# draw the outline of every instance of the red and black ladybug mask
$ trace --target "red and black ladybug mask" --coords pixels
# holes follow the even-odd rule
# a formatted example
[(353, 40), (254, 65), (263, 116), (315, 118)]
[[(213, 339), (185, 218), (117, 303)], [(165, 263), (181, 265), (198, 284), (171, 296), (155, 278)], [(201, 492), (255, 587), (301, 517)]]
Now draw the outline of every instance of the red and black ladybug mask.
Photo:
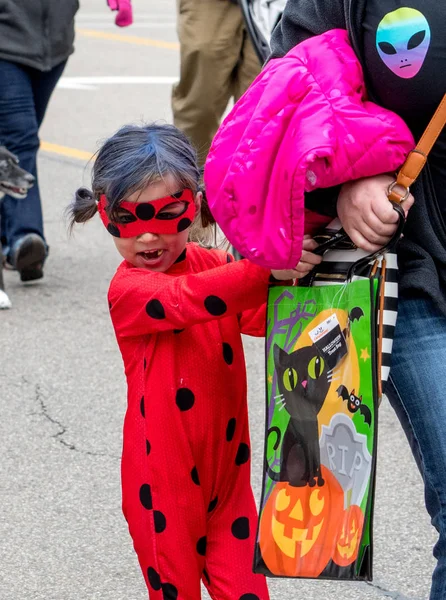
[[(194, 200), (194, 193), (189, 189), (185, 189), (180, 192), (149, 202), (136, 202), (122, 201), (119, 205), (118, 210), (126, 213), (118, 220), (112, 221), (108, 216), (106, 208), (108, 204), (106, 196), (101, 194), (98, 204), (98, 209), (101, 219), (109, 233), (115, 237), (126, 238), (136, 237), (145, 233), (168, 234), (175, 234), (185, 230), (192, 224), (196, 212)], [(170, 211), (164, 209), (171, 205), (177, 205), (183, 203), (184, 207), (178, 206), (178, 210)]]

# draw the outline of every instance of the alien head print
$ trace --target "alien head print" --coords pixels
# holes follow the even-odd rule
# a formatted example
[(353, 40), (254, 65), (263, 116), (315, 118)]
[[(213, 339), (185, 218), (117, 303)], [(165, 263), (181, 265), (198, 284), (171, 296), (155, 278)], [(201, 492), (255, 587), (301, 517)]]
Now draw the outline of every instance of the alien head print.
[(376, 44), (380, 58), (391, 71), (400, 78), (409, 79), (415, 76), (420, 70), (424, 62), (430, 43), (431, 34), (428, 22), (420, 11), (406, 7), (402, 7), (385, 15), (378, 26), (376, 36)]

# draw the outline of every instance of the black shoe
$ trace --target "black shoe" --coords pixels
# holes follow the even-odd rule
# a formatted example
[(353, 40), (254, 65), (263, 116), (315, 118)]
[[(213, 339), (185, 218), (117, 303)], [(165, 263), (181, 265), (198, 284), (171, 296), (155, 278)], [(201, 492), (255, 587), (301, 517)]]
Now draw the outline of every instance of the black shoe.
[(8, 261), (16, 271), (17, 270), (20, 274), (21, 281), (25, 282), (37, 280), (43, 277), (43, 265), (47, 255), (47, 249), (44, 240), (38, 234), (30, 233), (22, 237), (16, 242), (11, 250)]

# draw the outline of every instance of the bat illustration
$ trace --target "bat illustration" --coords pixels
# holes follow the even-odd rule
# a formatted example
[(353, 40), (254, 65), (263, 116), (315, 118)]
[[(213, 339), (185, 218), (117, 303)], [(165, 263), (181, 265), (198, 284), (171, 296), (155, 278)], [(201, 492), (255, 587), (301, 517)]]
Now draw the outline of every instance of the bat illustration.
[(338, 396), (342, 397), (342, 399), (346, 401), (349, 412), (354, 413), (359, 410), (363, 417), (366, 424), (370, 427), (372, 418), (371, 412), (369, 408), (362, 403), (362, 396), (356, 396), (354, 389), (349, 393), (347, 388), (343, 385), (338, 387), (337, 392)]
[(364, 314), (363, 310), (359, 307), (355, 307), (350, 311), (349, 316), (349, 320), (350, 322), (354, 322), (355, 320), (359, 320)]

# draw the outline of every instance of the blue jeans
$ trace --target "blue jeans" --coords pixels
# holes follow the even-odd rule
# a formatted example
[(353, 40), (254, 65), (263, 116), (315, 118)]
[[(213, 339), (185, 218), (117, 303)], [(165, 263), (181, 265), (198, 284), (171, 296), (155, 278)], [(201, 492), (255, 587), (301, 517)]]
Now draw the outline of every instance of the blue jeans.
[(430, 600), (445, 600), (446, 596), (446, 317), (439, 312), (431, 300), (427, 298), (400, 298), (398, 317), (395, 335), (389, 384), (386, 393), (404, 429), (425, 484), (425, 503), (433, 524), (439, 534), (439, 539), (434, 548), (434, 555), (438, 562), (433, 574)]
[(47, 72), (42, 72), (35, 69), (0, 59), (0, 144), (18, 156), (21, 167), (30, 172), (37, 180), (24, 200), (15, 200), (5, 195), (1, 208), (1, 236), (6, 254), (16, 241), (28, 233), (38, 233), (44, 240), (42, 211), (37, 174), (36, 161), (39, 144), (38, 133), (51, 95), (64, 69), (66, 61)]

